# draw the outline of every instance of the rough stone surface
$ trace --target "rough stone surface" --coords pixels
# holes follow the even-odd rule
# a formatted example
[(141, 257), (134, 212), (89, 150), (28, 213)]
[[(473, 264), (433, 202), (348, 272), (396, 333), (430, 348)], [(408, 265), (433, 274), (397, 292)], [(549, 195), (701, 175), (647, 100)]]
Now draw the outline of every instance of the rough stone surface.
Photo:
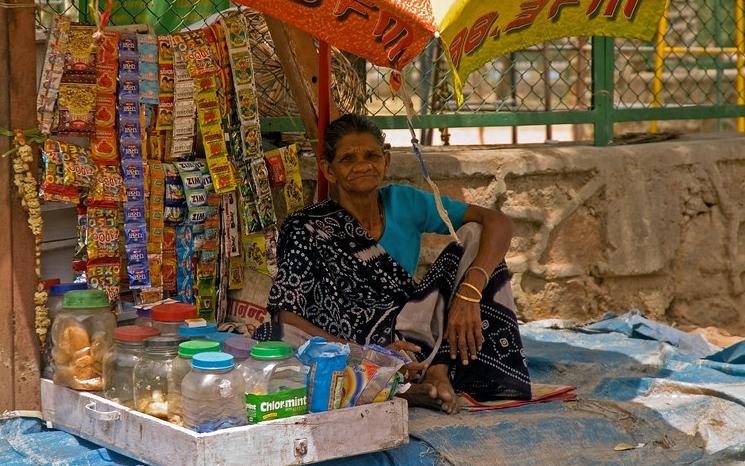
[[(652, 318), (682, 325), (717, 326), (739, 335), (745, 331), (745, 137), (721, 135), (653, 144), (602, 148), (579, 146), (507, 148), (479, 147), (428, 148), (426, 158), (433, 177), (444, 193), (482, 206), (503, 209), (515, 222), (515, 235), (507, 260), (514, 274), (513, 283), (520, 318), (530, 320), (551, 317), (579, 319), (596, 318), (608, 311), (622, 312), (637, 307)], [(425, 186), (414, 158), (404, 149), (393, 154), (390, 181)], [(449, 238), (427, 235), (423, 242), (420, 273), (429, 265)]]

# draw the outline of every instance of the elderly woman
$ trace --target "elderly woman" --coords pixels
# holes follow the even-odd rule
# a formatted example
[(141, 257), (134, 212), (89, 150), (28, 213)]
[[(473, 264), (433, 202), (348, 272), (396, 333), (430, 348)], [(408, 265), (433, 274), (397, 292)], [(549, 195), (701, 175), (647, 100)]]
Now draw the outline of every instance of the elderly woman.
[[(286, 339), (321, 335), (329, 340), (381, 345), (410, 352), (416, 361), (406, 369), (416, 374), (415, 383), (405, 396), (412, 404), (436, 407), (448, 413), (458, 412), (457, 392), (464, 392), (481, 401), (509, 398), (530, 399), (530, 385), (504, 258), (511, 240), (511, 223), (503, 213), (443, 197), (443, 204), (462, 244), (455, 242), (446, 247), (419, 284), (413, 280), (419, 257), (422, 232), (446, 234), (449, 230), (438, 214), (433, 194), (405, 185), (382, 185), (391, 161), (382, 132), (367, 117), (346, 114), (329, 125), (326, 131), (326, 158), (320, 163), (324, 174), (337, 190), (337, 199), (325, 201), (288, 216), (281, 229), (278, 246), (278, 273), (270, 293), (268, 310), (280, 321)], [(259, 330), (257, 337), (268, 338), (273, 330), (267, 326)]]

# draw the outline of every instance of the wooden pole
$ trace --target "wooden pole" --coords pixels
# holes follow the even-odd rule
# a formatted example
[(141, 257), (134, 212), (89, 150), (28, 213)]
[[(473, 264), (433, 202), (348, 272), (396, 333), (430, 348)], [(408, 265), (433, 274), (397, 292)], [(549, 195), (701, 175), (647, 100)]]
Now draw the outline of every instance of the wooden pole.
[[(15, 405), (13, 385), (14, 375), (13, 311), (13, 289), (11, 277), (12, 267), (12, 258), (10, 254), (0, 254), (0, 279), (0, 412), (7, 410), (13, 410)], [(6, 78), (10, 75), (9, 62), (8, 10), (0, 7), (0, 78), (0, 123), (0, 127), (6, 128), (10, 127), (10, 81)], [(8, 252), (12, 250), (11, 231), (11, 203), (13, 198), (11, 167), (10, 161), (6, 158), (0, 158), (0, 251)], [(11, 147), (9, 138), (0, 137), (0, 153), (4, 153)]]
[[(318, 146), (317, 155), (319, 162), (325, 156), (325, 138), (324, 133), (330, 122), (331, 83), (330, 75), (331, 73), (331, 65), (330, 50), (329, 46), (326, 42), (321, 40), (319, 43), (319, 69), (318, 92), (319, 111), (318, 112)], [(328, 199), (328, 182), (321, 171), (319, 163), (317, 174), (317, 198), (319, 202)]]
[[(27, 216), (16, 195), (12, 179), (10, 160), (3, 158), (0, 176), (0, 250), (4, 251), (0, 260), (0, 319), (3, 323), (0, 332), (0, 374), (7, 374), (11, 371), (12, 390), (8, 387), (0, 388), (0, 409), (29, 410), (38, 410), (40, 406), (39, 393), (39, 342), (35, 333), (34, 314), (34, 294), (36, 283), (34, 267), (34, 240), (27, 223)], [(0, 66), (1, 76), (8, 76), (7, 82), (0, 85), (0, 108), (1, 120), (11, 128), (29, 129), (36, 127), (36, 77), (35, 8), (33, 0), (11, 0), (7, 3), (15, 6), (0, 13), (0, 29), (8, 36), (0, 40)], [(11, 367), (6, 366), (9, 360), (13, 360)]]

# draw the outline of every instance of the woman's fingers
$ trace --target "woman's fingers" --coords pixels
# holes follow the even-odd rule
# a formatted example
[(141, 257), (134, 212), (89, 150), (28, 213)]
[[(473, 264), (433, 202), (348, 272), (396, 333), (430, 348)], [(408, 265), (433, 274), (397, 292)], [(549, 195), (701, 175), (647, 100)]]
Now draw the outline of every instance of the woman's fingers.
[(399, 340), (389, 345), (389, 348), (397, 351), (401, 350), (415, 352), (420, 352), (422, 348), (417, 345), (403, 340)]
[(464, 364), (468, 364), (467, 363), (469, 356), (471, 360), (476, 360), (478, 351), (477, 347), (476, 342), (475, 332), (473, 328), (470, 328), (466, 333), (466, 340), (468, 348), (468, 354), (462, 354), (461, 357), (465, 360)]
[(458, 344), (458, 336), (457, 332), (454, 327), (449, 325), (448, 328), (448, 333), (447, 340), (448, 338), (450, 356), (453, 361), (457, 358)]
[(461, 331), (458, 335), (458, 350), (460, 354), (463, 365), (468, 365), (468, 346), (467, 337), (468, 331)]

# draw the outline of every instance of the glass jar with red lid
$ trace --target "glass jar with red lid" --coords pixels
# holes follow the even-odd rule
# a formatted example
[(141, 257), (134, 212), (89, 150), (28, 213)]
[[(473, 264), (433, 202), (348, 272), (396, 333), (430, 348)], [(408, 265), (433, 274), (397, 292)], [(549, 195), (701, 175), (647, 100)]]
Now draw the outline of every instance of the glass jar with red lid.
[(113, 333), (114, 350), (104, 362), (103, 369), (104, 379), (107, 383), (103, 394), (106, 398), (131, 408), (133, 401), (133, 373), (135, 365), (142, 357), (145, 339), (160, 335), (160, 331), (153, 327), (132, 325), (116, 328)]
[(152, 322), (154, 328), (159, 328), (161, 336), (178, 336), (179, 332), (179, 326), (187, 319), (192, 319), (197, 317), (196, 305), (185, 303), (164, 303), (153, 307), (151, 314)]

